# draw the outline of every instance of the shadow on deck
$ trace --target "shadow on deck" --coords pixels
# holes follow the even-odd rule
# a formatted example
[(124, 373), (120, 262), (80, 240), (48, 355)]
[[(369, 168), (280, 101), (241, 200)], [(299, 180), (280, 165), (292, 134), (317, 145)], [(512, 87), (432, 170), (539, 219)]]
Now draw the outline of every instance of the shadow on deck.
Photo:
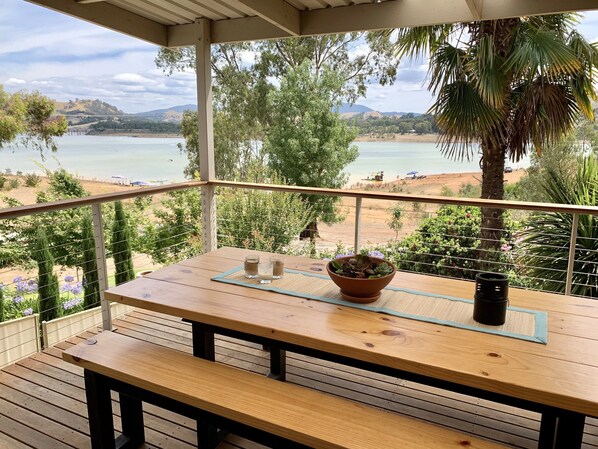
[[(516, 448), (535, 448), (539, 427), (539, 415), (529, 412), (385, 376), (293, 354), (287, 354), (287, 381), (306, 386), (459, 430), (463, 432), (498, 441)], [(88, 332), (0, 370), (0, 448), (18, 449), (23, 448), (68, 448), (85, 449), (90, 447), (82, 370), (61, 360), (61, 351), (93, 334)], [(191, 353), (191, 326), (173, 317), (140, 310), (135, 310), (122, 319), (115, 320), (117, 332), (186, 352)], [(177, 448), (185, 449), (195, 447), (195, 423), (188, 419), (144, 403), (147, 443), (144, 448)], [(257, 345), (223, 337), (216, 341), (217, 361), (263, 374), (267, 372), (267, 354)], [(590, 419), (586, 422), (584, 449), (598, 448), (598, 420)], [(231, 435), (219, 448), (224, 449), (257, 449), (263, 446)], [(120, 430), (119, 410), (113, 401), (116, 429)]]

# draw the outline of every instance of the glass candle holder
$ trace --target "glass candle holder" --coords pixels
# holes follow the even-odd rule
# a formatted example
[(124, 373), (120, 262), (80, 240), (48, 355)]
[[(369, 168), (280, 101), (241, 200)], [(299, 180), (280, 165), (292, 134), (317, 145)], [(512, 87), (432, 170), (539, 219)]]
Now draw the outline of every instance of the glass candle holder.
[(268, 284), (272, 282), (273, 276), (273, 266), (271, 260), (260, 260), (258, 267), (258, 275), (260, 284)]
[(279, 279), (283, 277), (284, 273), (284, 261), (282, 257), (283, 256), (272, 256), (271, 259), (273, 267), (273, 279)]
[(259, 255), (254, 254), (250, 254), (245, 257), (244, 265), (245, 277), (250, 279), (254, 279), (258, 278), (258, 265), (260, 261)]

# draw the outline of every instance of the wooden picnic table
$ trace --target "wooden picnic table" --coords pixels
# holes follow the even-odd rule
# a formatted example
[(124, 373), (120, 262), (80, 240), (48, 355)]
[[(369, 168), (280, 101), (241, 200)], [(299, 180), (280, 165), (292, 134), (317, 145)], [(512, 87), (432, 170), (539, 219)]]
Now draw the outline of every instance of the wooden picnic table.
[[(223, 248), (158, 270), (146, 276), (105, 291), (106, 300), (180, 317), (193, 323), (194, 355), (214, 360), (213, 334), (223, 334), (261, 343), (272, 348), (271, 371), (284, 380), (284, 351), (288, 350), (342, 363), (524, 408), (542, 413), (539, 448), (581, 448), (585, 416), (598, 417), (598, 307), (593, 300), (512, 288), (508, 291), (511, 306), (544, 311), (548, 313), (548, 343), (544, 344), (408, 319), (210, 280), (215, 276), (242, 264), (247, 249)], [(473, 282), (398, 272), (391, 285), (432, 293), (472, 299)], [(322, 269), (325, 274), (325, 262), (301, 257), (285, 256), (285, 268), (311, 272)]]

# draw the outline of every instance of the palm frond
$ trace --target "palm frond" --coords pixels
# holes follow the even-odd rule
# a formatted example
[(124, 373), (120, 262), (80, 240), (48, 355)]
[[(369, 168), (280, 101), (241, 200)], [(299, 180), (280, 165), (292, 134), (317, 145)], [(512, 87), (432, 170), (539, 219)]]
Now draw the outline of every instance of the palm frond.
[(419, 56), (423, 56), (429, 53), (432, 53), (438, 49), (441, 44), (448, 41), (450, 36), (460, 24), (443, 24), (408, 28), (400, 28), (397, 30), (396, 47), (395, 54), (399, 57), (415, 58)]
[(429, 82), (429, 87), (432, 92), (437, 93), (437, 90), (443, 86), (464, 79), (465, 74), (464, 69), (465, 52), (449, 43), (442, 43), (439, 47), (430, 57)]
[(471, 78), (476, 80), (476, 87), (481, 96), (491, 107), (501, 108), (505, 100), (505, 92), (508, 81), (502, 70), (502, 66), (504, 62), (503, 58), (496, 53), (493, 39), (491, 35), (484, 35), (479, 38), (478, 44), (474, 49), (473, 55), (468, 64), (468, 68)]
[(581, 62), (572, 50), (555, 32), (531, 27), (527, 24), (522, 24), (521, 29), (514, 40), (510, 54), (505, 62), (504, 70), (513, 72), (515, 77), (531, 79), (537, 76), (541, 76), (551, 81), (560, 76), (568, 76), (576, 74), (582, 67)]
[(579, 110), (576, 100), (570, 88), (564, 84), (553, 84), (545, 83), (539, 76), (535, 81), (522, 83), (515, 89), (514, 102), (513, 128), (510, 136), (509, 155), (513, 160), (519, 160), (526, 154), (529, 144), (532, 143), (540, 154), (542, 146), (555, 142), (564, 134), (571, 130), (575, 123), (576, 116)]
[(472, 143), (479, 141), (481, 136), (491, 136), (496, 133), (495, 140), (501, 140), (505, 137), (500, 134), (501, 112), (486, 103), (473, 84), (465, 81), (458, 81), (441, 87), (437, 98), (429, 112), (436, 116), (436, 123), (440, 130), (441, 151), (449, 157), (456, 159), (469, 159), (472, 155)]

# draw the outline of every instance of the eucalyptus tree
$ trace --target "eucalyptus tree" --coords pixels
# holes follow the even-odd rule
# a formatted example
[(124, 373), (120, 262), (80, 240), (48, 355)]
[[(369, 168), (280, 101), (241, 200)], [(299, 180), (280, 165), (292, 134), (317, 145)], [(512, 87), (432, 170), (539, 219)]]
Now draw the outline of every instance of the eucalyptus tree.
[(23, 90), (9, 95), (0, 84), (0, 149), (11, 142), (17, 142), (25, 145), (29, 144), (41, 151), (45, 149), (58, 150), (53, 137), (63, 135), (67, 130), (67, 123), (64, 116), (54, 116), (55, 110), (53, 101), (37, 92), (28, 93)]
[[(572, 15), (553, 15), (439, 25), (398, 30), (396, 35), (397, 55), (403, 57), (429, 56), (429, 87), (437, 97), (429, 111), (435, 115), (440, 134), (439, 140), (443, 154), (456, 159), (470, 159), (475, 157), (472, 144), (479, 143), (481, 155), (480, 164), (483, 172), (481, 198), (502, 199), (504, 194), (503, 175), (506, 157), (517, 162), (533, 148), (540, 154), (543, 146), (556, 141), (573, 127), (579, 113), (593, 119), (591, 100), (596, 97), (594, 85), (598, 53), (596, 46), (587, 42), (575, 28), (578, 19)], [(504, 222), (501, 209), (487, 207), (482, 210), (480, 258), (488, 260), (498, 255)]]

